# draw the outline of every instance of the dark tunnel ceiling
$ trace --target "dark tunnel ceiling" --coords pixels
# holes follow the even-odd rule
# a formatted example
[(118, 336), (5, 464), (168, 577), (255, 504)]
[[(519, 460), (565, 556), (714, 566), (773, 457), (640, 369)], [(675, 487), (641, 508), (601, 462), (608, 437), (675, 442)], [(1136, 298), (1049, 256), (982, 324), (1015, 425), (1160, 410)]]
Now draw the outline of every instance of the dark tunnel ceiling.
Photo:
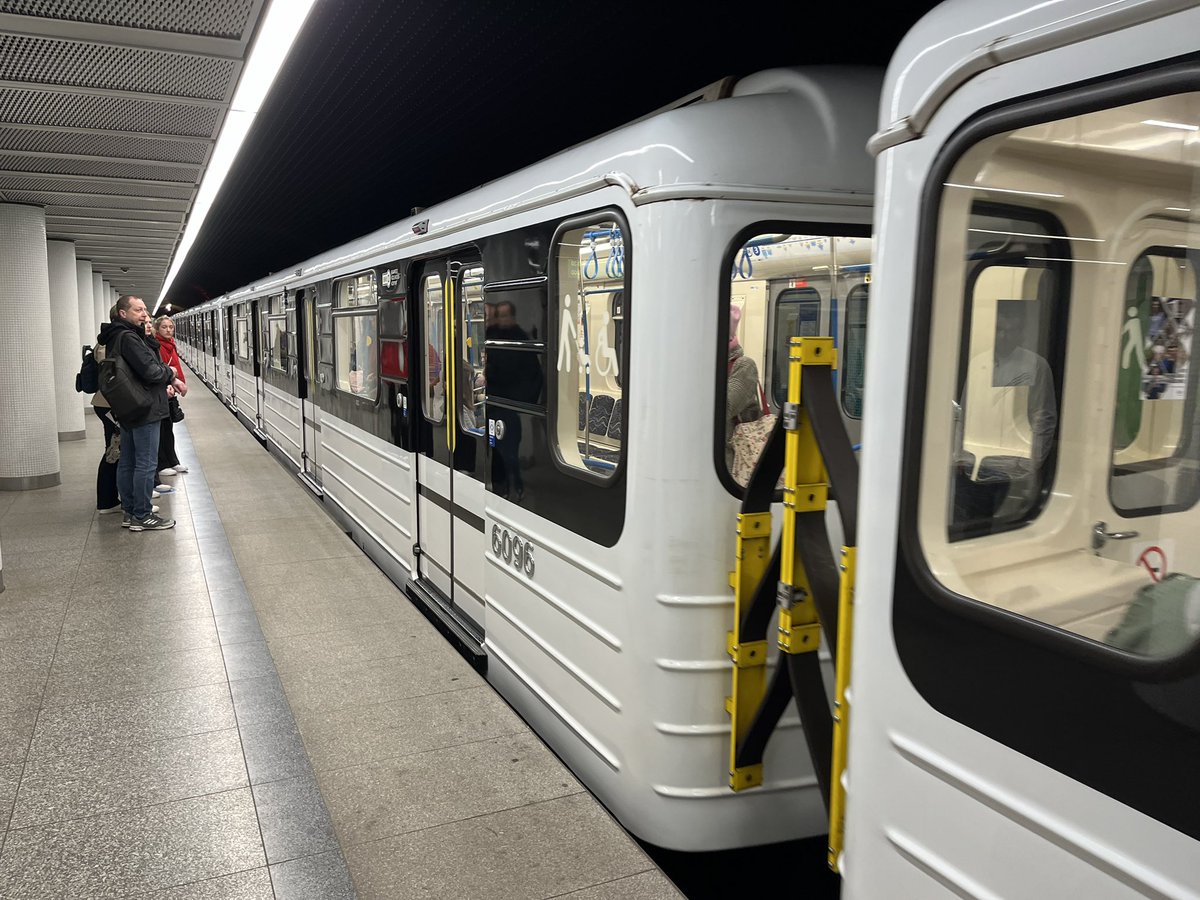
[(318, 0), (167, 298), (176, 307), (190, 307), (407, 216), (411, 208), (431, 206), (638, 117), (728, 75), (739, 76), (774, 66), (847, 63), (884, 66), (907, 29), (936, 3), (906, 2), (871, 6), (808, 2), (703, 4), (623, 0), (586, 3), (563, 0)]

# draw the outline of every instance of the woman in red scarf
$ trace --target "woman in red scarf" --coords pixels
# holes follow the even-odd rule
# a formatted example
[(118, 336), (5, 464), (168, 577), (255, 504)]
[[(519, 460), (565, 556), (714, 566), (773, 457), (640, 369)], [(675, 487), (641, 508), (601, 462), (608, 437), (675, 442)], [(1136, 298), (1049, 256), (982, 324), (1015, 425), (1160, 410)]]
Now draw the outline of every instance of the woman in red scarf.
[[(187, 472), (188, 468), (180, 463), (176, 454), (173, 433), (173, 419), (169, 416), (161, 420), (158, 465), (158, 477), (169, 476)], [(181, 361), (177, 351), (174, 335), (175, 327), (172, 319), (167, 316), (162, 316), (155, 320), (155, 332), (162, 361), (174, 369), (180, 381), (186, 383)], [(171, 402), (172, 411), (178, 407), (178, 398), (172, 395)]]

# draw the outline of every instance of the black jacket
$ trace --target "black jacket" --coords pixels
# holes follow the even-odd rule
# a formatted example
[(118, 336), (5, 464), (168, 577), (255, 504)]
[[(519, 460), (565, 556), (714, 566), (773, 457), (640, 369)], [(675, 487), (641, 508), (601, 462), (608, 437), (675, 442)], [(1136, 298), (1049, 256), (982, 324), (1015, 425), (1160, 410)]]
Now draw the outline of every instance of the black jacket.
[(105, 346), (106, 356), (113, 357), (116, 338), (123, 333), (128, 335), (121, 340), (121, 353), (133, 374), (151, 389), (152, 404), (147, 415), (137, 420), (120, 422), (122, 426), (132, 428), (159, 421), (169, 415), (168, 399), (165, 388), (176, 377), (173, 369), (162, 362), (157, 350), (157, 341), (153, 351), (145, 338), (144, 330), (122, 320), (103, 324), (98, 336)]

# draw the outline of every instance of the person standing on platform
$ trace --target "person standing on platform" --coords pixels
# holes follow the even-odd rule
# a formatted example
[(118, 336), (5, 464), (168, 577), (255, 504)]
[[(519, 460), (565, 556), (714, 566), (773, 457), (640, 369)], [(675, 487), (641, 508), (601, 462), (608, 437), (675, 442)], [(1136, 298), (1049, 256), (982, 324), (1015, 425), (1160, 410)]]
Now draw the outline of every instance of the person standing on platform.
[(117, 319), (101, 327), (100, 336), (108, 359), (122, 357), (132, 377), (146, 389), (149, 399), (148, 410), (117, 419), (121, 431), (120, 454), (117, 472), (117, 479), (124, 515), (122, 524), (132, 531), (163, 530), (175, 527), (174, 519), (161, 517), (151, 510), (161, 426), (160, 421), (169, 414), (166, 386), (170, 386), (184, 394), (186, 387), (173, 370), (163, 362), (145, 341), (145, 324), (150, 320), (143, 299), (130, 295), (122, 295), (116, 303)]
[[(173, 432), (173, 422), (182, 416), (178, 413), (179, 403), (174, 387), (167, 388), (170, 414), (162, 420), (158, 458), (159, 478), (188, 472), (188, 468), (179, 461), (176, 453)], [(158, 342), (161, 360), (174, 370), (179, 381), (186, 383), (174, 336), (175, 328), (173, 321), (169, 316), (160, 316), (155, 322), (155, 335)]]

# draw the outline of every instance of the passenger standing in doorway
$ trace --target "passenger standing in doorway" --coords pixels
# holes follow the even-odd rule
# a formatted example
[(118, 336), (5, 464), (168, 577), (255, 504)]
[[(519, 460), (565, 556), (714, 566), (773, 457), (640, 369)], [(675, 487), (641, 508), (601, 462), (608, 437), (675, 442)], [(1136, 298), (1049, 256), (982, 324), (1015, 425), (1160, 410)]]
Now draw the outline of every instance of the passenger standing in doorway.
[[(179, 404), (178, 396), (173, 387), (168, 385), (169, 415), (161, 421), (160, 444), (158, 457), (159, 477), (170, 476), (187, 472), (188, 468), (179, 461), (176, 453), (173, 432), (173, 424)], [(173, 321), (169, 316), (160, 316), (155, 322), (155, 333), (161, 359), (174, 370), (177, 378), (181, 382), (186, 383), (174, 336), (175, 328)]]
[(762, 389), (760, 385), (757, 366), (753, 359), (746, 356), (737, 336), (738, 327), (742, 316), (742, 309), (731, 304), (730, 311), (728, 352), (727, 359), (726, 425), (725, 455), (727, 470), (733, 471), (735, 454), (733, 444), (734, 433), (737, 425), (758, 420), (766, 413), (766, 406)]
[(142, 299), (131, 295), (122, 295), (116, 305), (117, 319), (102, 327), (99, 336), (108, 358), (122, 356), (132, 376), (147, 388), (151, 399), (149, 411), (134, 418), (118, 421), (121, 431), (120, 457), (116, 474), (124, 515), (122, 525), (133, 531), (170, 529), (176, 524), (173, 519), (160, 517), (152, 511), (152, 504), (161, 420), (168, 415), (167, 384), (184, 394), (186, 387), (150, 348), (145, 339), (145, 327), (150, 317)]

